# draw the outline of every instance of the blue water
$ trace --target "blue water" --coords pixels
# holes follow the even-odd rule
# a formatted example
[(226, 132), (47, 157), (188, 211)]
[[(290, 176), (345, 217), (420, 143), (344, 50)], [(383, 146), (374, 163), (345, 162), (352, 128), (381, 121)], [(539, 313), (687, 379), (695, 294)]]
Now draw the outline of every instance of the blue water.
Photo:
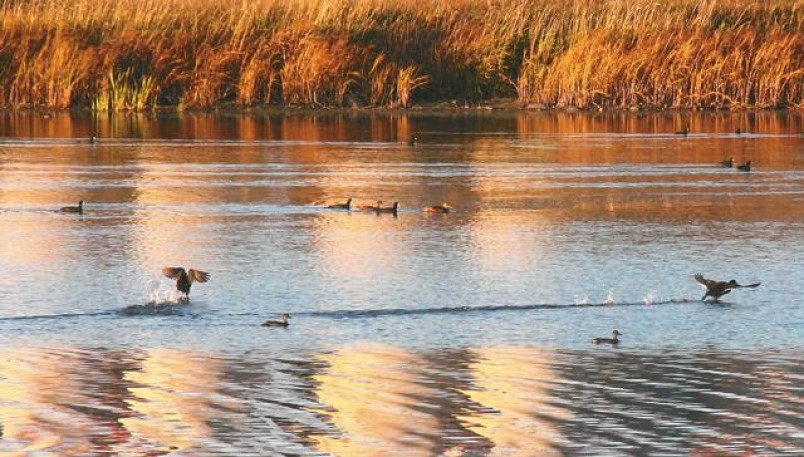
[[(0, 344), (7, 356), (0, 368), (0, 451), (75, 453), (303, 454), (512, 455), (708, 452), (802, 453), (804, 446), (801, 355), (804, 344), (804, 314), (800, 291), (804, 270), (804, 151), (800, 115), (764, 114), (693, 117), (694, 135), (673, 136), (674, 117), (523, 114), (455, 116), (303, 116), (274, 119), (203, 116), (177, 119), (136, 118), (124, 124), (58, 115), (52, 121), (8, 115), (0, 133)], [(189, 303), (179, 302), (171, 280), (160, 275), (166, 265), (209, 271), (211, 281), (193, 284)], [(703, 289), (692, 278), (698, 272), (708, 277), (763, 285), (732, 292), (716, 304), (702, 302)], [(360, 204), (400, 201), (398, 215), (324, 209), (351, 196)], [(594, 346), (589, 341), (617, 329), (624, 333), (619, 347)], [(716, 165), (731, 155), (739, 163), (752, 159), (754, 170), (746, 173)], [(265, 328), (259, 324), (287, 312), (292, 316), (289, 328)], [(454, 210), (447, 215), (422, 213), (422, 207), (448, 201)], [(58, 213), (58, 208), (86, 200), (83, 215)], [(100, 134), (96, 145), (81, 141), (89, 129)], [(744, 135), (729, 134), (731, 124), (743, 125)], [(405, 142), (411, 131), (420, 138), (415, 148)], [(413, 419), (395, 426), (398, 414)]]

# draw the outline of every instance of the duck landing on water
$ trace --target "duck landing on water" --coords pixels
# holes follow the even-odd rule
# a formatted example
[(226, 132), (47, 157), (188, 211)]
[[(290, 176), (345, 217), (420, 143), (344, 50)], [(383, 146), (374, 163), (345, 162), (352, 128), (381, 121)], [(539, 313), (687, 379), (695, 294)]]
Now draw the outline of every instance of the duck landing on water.
[(176, 284), (177, 290), (185, 294), (185, 296), (189, 297), (190, 288), (194, 282), (198, 282), (203, 283), (208, 281), (210, 277), (210, 274), (206, 272), (194, 269), (185, 270), (183, 267), (166, 267), (161, 271), (165, 276), (172, 279), (176, 279)]
[(713, 298), (712, 302), (718, 302), (720, 297), (729, 293), (734, 289), (741, 288), (757, 288), (762, 283), (757, 283), (746, 285), (739, 285), (736, 280), (732, 279), (729, 281), (718, 281), (705, 278), (702, 274), (696, 274), (694, 277), (697, 282), (704, 286), (707, 290), (701, 300), (705, 301), (708, 296)]
[(612, 333), (612, 338), (605, 338), (601, 337), (593, 338), (592, 341), (595, 344), (612, 344), (614, 345), (619, 344), (618, 336), (624, 335), (615, 329)]
[(286, 313), (282, 313), (279, 320), (268, 320), (261, 324), (261, 326), (270, 327), (289, 327), (289, 320), (291, 316)]
[(63, 207), (59, 209), (59, 212), (64, 213), (70, 213), (83, 214), (83, 209), (84, 201), (82, 200), (78, 202), (78, 206), (69, 206)]
[(351, 210), (351, 207), (353, 199), (350, 196), (345, 203), (328, 205), (327, 208), (332, 209)]

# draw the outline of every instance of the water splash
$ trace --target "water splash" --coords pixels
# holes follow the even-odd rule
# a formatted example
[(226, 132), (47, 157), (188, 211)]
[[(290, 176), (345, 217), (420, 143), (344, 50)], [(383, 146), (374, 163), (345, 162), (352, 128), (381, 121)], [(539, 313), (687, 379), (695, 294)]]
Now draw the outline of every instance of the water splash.
[(607, 295), (603, 302), (604, 305), (612, 305), (616, 304), (614, 294), (612, 290), (610, 290)]
[(587, 295), (582, 295), (580, 296), (576, 295), (574, 300), (574, 304), (577, 306), (581, 306), (588, 305), (589, 303), (589, 299)]
[(166, 285), (160, 281), (156, 280), (149, 280), (146, 286), (147, 292), (147, 298), (146, 303), (151, 306), (175, 305), (186, 303), (188, 299), (186, 294)]
[(643, 298), (643, 303), (647, 305), (650, 305), (655, 304), (657, 300), (655, 296), (651, 293), (647, 293)]

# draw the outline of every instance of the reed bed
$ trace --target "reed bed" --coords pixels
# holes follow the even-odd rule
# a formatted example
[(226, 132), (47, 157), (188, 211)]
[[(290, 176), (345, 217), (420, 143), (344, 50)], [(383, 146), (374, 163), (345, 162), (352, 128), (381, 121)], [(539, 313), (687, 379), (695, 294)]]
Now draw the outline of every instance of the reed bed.
[(112, 0), (0, 0), (0, 105), (9, 108), (54, 108), (89, 107), (101, 111), (147, 110), (159, 106), (209, 108), (227, 104), (246, 106), (405, 107), (414, 102), (451, 101), (470, 104), (494, 98), (515, 98), (519, 103), (584, 108), (772, 108), (801, 107), (804, 88), (804, 38), (800, 0), (601, 0), (326, 0), (143, 0), (135, 2)]

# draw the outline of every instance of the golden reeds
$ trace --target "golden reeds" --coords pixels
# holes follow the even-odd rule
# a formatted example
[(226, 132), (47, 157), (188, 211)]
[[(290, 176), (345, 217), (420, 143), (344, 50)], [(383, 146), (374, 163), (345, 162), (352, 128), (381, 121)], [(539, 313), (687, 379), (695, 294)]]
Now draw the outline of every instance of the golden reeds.
[(667, 0), (567, 0), (251, 0), (245, 3), (222, 0), (149, 0), (122, 2), (115, 0), (0, 0), (0, 107), (88, 107), (103, 111), (146, 110), (158, 105), (207, 108), (233, 102), (243, 106), (271, 105), (405, 107), (415, 100), (474, 102), (497, 97), (513, 97), (523, 104), (536, 103), (548, 106), (630, 108), (697, 108), (802, 107), (804, 88), (804, 38), (800, 0)]

